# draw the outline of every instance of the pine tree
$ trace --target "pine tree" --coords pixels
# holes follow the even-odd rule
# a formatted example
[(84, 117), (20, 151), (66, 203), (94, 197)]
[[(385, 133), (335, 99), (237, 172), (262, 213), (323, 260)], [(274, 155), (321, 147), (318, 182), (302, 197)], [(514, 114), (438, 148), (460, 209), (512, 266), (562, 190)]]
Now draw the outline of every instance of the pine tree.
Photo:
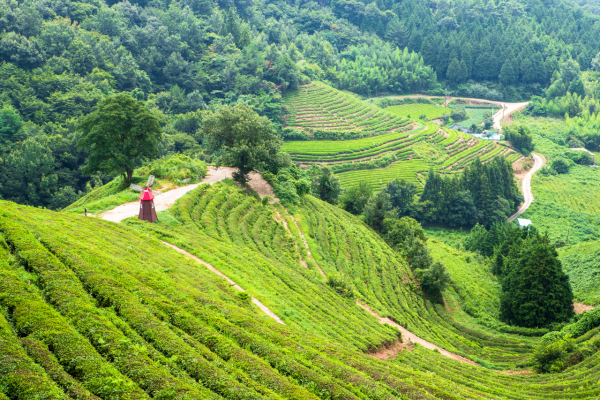
[(574, 315), (572, 302), (573, 296), (568, 276), (563, 272), (561, 263), (558, 259), (558, 255), (554, 247), (548, 243), (548, 238), (535, 235), (527, 239), (519, 248), (518, 255), (505, 261), (504, 266), (507, 270), (502, 285), (503, 292), (501, 298), (500, 318), (507, 323), (530, 328), (547, 326), (552, 323), (566, 321)]
[(513, 65), (513, 61), (508, 59), (507, 59), (502, 66), (498, 79), (503, 85), (507, 86), (513, 84), (517, 79)]
[(226, 16), (223, 30), (228, 34), (232, 35), (236, 44), (239, 47), (241, 36), (240, 26), (239, 25), (237, 16), (234, 8), (230, 7)]
[(457, 58), (453, 58), (450, 63), (447, 70), (446, 75), (447, 79), (449, 80), (451, 84), (456, 85), (460, 82), (461, 76), (461, 74), (462, 76), (460, 63)]
[(248, 27), (245, 23), (241, 32), (240, 39), (238, 44), (238, 48), (243, 49), (251, 43), (251, 39)]

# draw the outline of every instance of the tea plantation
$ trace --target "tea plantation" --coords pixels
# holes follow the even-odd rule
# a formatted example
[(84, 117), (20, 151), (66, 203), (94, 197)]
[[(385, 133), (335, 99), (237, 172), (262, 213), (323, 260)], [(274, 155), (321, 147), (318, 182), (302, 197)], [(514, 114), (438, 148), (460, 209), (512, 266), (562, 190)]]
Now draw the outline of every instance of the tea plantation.
[[(422, 294), (408, 265), (379, 236), (347, 212), (307, 195), (293, 212), (276, 203), (261, 202), (225, 181), (212, 185), (202, 185), (179, 200), (171, 209), (160, 213), (157, 225), (130, 219), (121, 224), (0, 201), (0, 398), (21, 399), (450, 399), (479, 398), (526, 399), (590, 399), (599, 397), (600, 358), (597, 353), (559, 374), (533, 375), (523, 371), (544, 330), (510, 328), (496, 319), (499, 288), (487, 265), (473, 255), (432, 240), (429, 245), (433, 258), (443, 260), (452, 275), (452, 286), (444, 292), (445, 305), (433, 304)], [(420, 337), (475, 364), (461, 362), (408, 342), (396, 329), (381, 323), (355, 302), (395, 321)], [(205, 266), (165, 245), (162, 241), (180, 247), (213, 266), (246, 290), (242, 294)], [(394, 347), (402, 339), (409, 348), (382, 360), (370, 355), (375, 351)], [(248, 301), (256, 297), (284, 322), (280, 325)], [(331, 275), (345, 279), (347, 291), (342, 294), (325, 282)], [(594, 336), (592, 331), (575, 339), (582, 343)]]
[[(392, 179), (399, 178), (415, 182), (419, 181), (419, 175), (432, 167), (446, 173), (461, 169), (478, 157), (484, 162), (502, 154), (512, 162), (521, 157), (519, 153), (495, 143), (450, 130), (442, 130), (434, 123), (411, 121), (405, 117), (410, 114), (415, 121), (419, 116), (412, 112), (400, 113), (387, 109), (380, 109), (371, 104), (319, 82), (312, 82), (285, 96), (284, 102), (288, 111), (287, 127), (304, 132), (306, 140), (286, 140), (281, 149), (290, 153), (292, 160), (306, 166), (313, 164), (330, 167), (339, 177), (344, 187), (365, 179), (375, 188), (380, 188)], [(435, 111), (442, 112), (444, 107), (422, 104), (397, 107), (421, 107), (422, 113)], [(431, 148), (425, 152), (415, 146), (425, 144)], [(353, 138), (348, 138), (344, 131), (352, 132)]]

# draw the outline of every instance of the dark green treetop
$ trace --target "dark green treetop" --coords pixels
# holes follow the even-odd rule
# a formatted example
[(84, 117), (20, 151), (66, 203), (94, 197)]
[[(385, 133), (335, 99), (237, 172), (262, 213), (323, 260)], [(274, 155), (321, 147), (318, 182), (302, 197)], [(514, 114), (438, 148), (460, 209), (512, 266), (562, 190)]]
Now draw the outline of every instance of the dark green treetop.
[(159, 120), (144, 104), (125, 93), (107, 97), (100, 102), (97, 109), (83, 118), (77, 128), (83, 133), (78, 142), (78, 147), (88, 151), (89, 155), (86, 167), (86, 173), (92, 173), (98, 171), (108, 174), (126, 173), (126, 181), (131, 181), (137, 158), (154, 158), (158, 153), (157, 145), (162, 135)]

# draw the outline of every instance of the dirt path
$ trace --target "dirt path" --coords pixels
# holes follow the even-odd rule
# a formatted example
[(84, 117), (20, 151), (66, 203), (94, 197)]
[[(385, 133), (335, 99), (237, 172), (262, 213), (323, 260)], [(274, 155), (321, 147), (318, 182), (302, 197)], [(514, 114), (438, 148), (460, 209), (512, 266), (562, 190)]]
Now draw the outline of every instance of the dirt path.
[[(189, 257), (202, 264), (216, 274), (222, 277), (236, 289), (242, 292), (245, 292), (245, 290), (225, 275), (210, 264), (204, 261), (190, 253), (178, 247), (166, 242), (162, 241), (162, 243)], [(277, 322), (284, 325), (286, 324), (274, 313), (266, 306), (257, 299), (251, 296), (251, 301), (256, 305), (267, 315), (272, 318)]]
[(589, 311), (594, 309), (596, 307), (592, 306), (586, 305), (582, 303), (575, 303), (577, 302), (573, 303), (575, 313), (580, 314), (586, 311)]
[[(493, 119), (493, 126), (498, 132), (501, 131), (501, 123), (504, 117), (507, 117), (516, 111), (524, 108), (530, 103), (528, 102), (513, 103), (494, 101), (474, 98), (460, 97), (455, 97), (449, 96), (447, 101), (458, 99), (482, 103), (498, 105), (501, 107), (501, 110), (494, 114)], [(414, 94), (414, 95), (391, 97), (389, 98), (403, 98), (407, 97), (414, 98), (443, 98), (443, 96), (433, 96)]]
[(388, 318), (382, 317), (365, 305), (357, 301), (356, 304), (378, 319), (381, 324), (387, 324), (396, 328), (401, 331), (404, 343), (409, 344), (406, 342), (417, 343), (428, 349), (438, 351), (445, 356), (461, 362), (476, 366), (479, 365), (477, 363), (461, 356), (447, 351), (425, 340), (420, 338), (392, 320)]
[[(157, 212), (165, 210), (169, 208), (180, 198), (188, 192), (194, 189), (203, 183), (208, 183), (213, 184), (225, 179), (232, 178), (232, 174), (238, 169), (230, 167), (221, 167), (217, 170), (214, 166), (209, 166), (209, 174), (199, 183), (193, 184), (177, 188), (157, 195), (154, 200), (155, 208)], [(139, 201), (135, 201), (118, 206), (112, 210), (107, 211), (100, 215), (102, 219), (118, 223), (127, 218), (134, 217), (139, 214)], [(261, 175), (255, 172), (249, 174), (250, 180), (248, 183), (261, 197), (268, 196), (274, 196), (273, 190), (269, 184), (263, 179)]]
[(522, 190), (525, 201), (517, 212), (508, 218), (508, 222), (510, 222), (527, 210), (534, 200), (534, 198), (531, 189), (531, 179), (535, 172), (539, 170), (545, 163), (545, 159), (540, 155), (532, 153), (534, 160), (534, 165), (530, 171), (526, 175), (522, 183)]
[[(381, 317), (375, 312), (371, 310), (368, 306), (357, 301), (356, 304), (378, 319), (380, 323), (385, 323), (395, 327), (401, 331), (404, 343), (396, 344), (388, 349), (384, 349), (372, 354), (375, 358), (385, 359), (392, 358), (400, 351), (410, 346), (410, 343), (419, 343), (424, 347), (432, 350), (437, 349), (443, 355), (468, 364), (477, 366), (478, 364), (473, 361), (453, 353), (451, 353), (435, 345), (420, 338), (403, 327), (388, 318)], [(291, 214), (289, 218), (293, 221), (306, 248), (308, 254), (313, 260), (322, 276), (326, 279), (326, 275), (314, 259), (311, 252), (305, 237), (300, 229), (296, 220)], [(277, 211), (278, 218), (275, 219), (282, 223), (287, 231), (291, 234), (288, 226), (283, 217)], [(304, 261), (303, 265), (307, 264)], [(279, 219), (284, 221), (283, 223)]]

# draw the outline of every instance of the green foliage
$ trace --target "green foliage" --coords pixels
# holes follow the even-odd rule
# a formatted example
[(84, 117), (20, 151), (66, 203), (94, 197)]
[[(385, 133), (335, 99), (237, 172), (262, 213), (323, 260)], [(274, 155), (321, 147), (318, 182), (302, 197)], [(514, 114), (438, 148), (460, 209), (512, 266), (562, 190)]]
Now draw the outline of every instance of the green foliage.
[[(18, 134), (23, 125), (23, 122), (15, 109), (11, 106), (4, 105), (0, 110), (0, 146), (9, 148), (12, 147), (13, 143), (21, 139)], [(3, 152), (7, 150), (2, 149)]]
[(332, 204), (336, 204), (341, 191), (341, 187), (339, 179), (335, 176), (332, 173), (328, 168), (322, 168), (320, 174), (313, 178), (312, 185), (312, 193), (322, 200)]
[(505, 136), (505, 140), (510, 141), (513, 146), (518, 149), (525, 149), (529, 151), (533, 151), (534, 147), (532, 141), (532, 136), (530, 130), (525, 126), (516, 124), (512, 124), (507, 126), (502, 130), (502, 134)]
[(137, 157), (151, 159), (158, 154), (157, 145), (161, 137), (161, 132), (158, 118), (141, 102), (126, 94), (119, 94), (104, 99), (100, 102), (97, 110), (89, 114), (81, 120), (77, 128), (83, 133), (78, 142), (78, 147), (89, 152), (86, 167), (88, 174), (100, 171), (107, 174), (117, 174), (125, 172), (127, 182), (131, 181)]
[(355, 294), (350, 281), (346, 276), (334, 273), (328, 275), (326, 283), (339, 294), (345, 297), (352, 299), (355, 297)]
[(266, 117), (261, 117), (248, 106), (242, 103), (238, 103), (234, 106), (222, 106), (217, 112), (208, 112), (204, 118), (202, 127), (203, 133), (208, 138), (208, 147), (210, 151), (223, 153), (218, 158), (217, 165), (229, 165), (239, 169), (234, 178), (244, 184), (247, 180), (247, 174), (255, 169), (277, 172), (278, 167), (285, 167), (284, 158), (278, 153), (282, 141), (273, 132), (271, 123)]
[(562, 158), (558, 158), (552, 162), (552, 166), (551, 167), (556, 173), (561, 174), (567, 174), (569, 171), (569, 165), (568, 161)]
[(512, 167), (504, 157), (494, 157), (491, 163), (484, 164), (478, 159), (458, 175), (451, 178), (442, 176), (431, 168), (419, 202), (432, 202), (435, 212), (431, 214), (423, 215), (415, 214), (419, 220), (450, 224), (450, 226), (471, 226), (479, 222), (487, 226), (504, 221), (514, 210), (520, 199), (514, 178)]
[(356, 185), (348, 187), (343, 193), (340, 202), (341, 207), (347, 211), (355, 215), (359, 215), (363, 213), (364, 208), (371, 197), (374, 191), (367, 181), (359, 181)]
[(441, 296), (441, 292), (445, 290), (451, 281), (450, 276), (446, 270), (445, 266), (438, 262), (434, 262), (428, 269), (416, 269), (415, 274), (425, 292), (433, 299), (439, 300)]
[(393, 209), (390, 200), (390, 195), (385, 191), (380, 191), (369, 198), (364, 207), (362, 214), (364, 221), (376, 231), (378, 232), (382, 232), (384, 228), (384, 219), (393, 218), (397, 217), (397, 211)]
[(190, 184), (199, 181), (207, 175), (208, 169), (203, 161), (194, 160), (188, 156), (179, 154), (174, 156), (155, 160), (142, 167), (143, 173), (140, 175), (153, 175), (158, 178), (162, 178), (171, 182), (181, 184), (186, 183)]
[(424, 271), (432, 265), (432, 259), (428, 251), (426, 243), (428, 239), (425, 234), (420, 224), (415, 220), (409, 217), (403, 217), (399, 219), (384, 219), (383, 226), (382, 236), (385, 240), (392, 248), (400, 253), (414, 271), (418, 269)]
[(533, 361), (533, 366), (536, 371), (542, 373), (546, 373), (550, 372), (555, 373), (560, 372), (564, 369), (569, 353), (573, 352), (575, 348), (575, 344), (573, 339), (568, 335), (563, 338), (556, 341), (545, 344), (544, 342), (536, 349), (532, 357)]
[(503, 292), (501, 299), (500, 317), (504, 321), (515, 325), (527, 327), (543, 327), (555, 322), (561, 322), (568, 321), (573, 315), (573, 297), (568, 276), (564, 273), (555, 248), (549, 244), (547, 239), (537, 235), (530, 235), (527, 239), (514, 242), (504, 253), (503, 268), (502, 272), (503, 278), (502, 284)]

